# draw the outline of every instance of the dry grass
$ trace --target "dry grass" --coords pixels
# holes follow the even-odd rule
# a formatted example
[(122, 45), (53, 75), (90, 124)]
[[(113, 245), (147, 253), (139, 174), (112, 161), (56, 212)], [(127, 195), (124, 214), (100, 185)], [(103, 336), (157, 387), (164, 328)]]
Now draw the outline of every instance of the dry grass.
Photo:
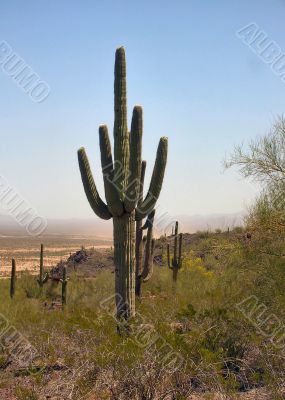
[[(111, 269), (104, 269), (88, 280), (74, 272), (68, 285), (68, 304), (63, 310), (60, 306), (60, 285), (47, 284), (41, 294), (34, 277), (27, 273), (17, 280), (16, 297), (11, 301), (9, 297), (9, 280), (0, 281), (0, 312), (8, 319), (9, 323), (25, 336), (38, 352), (32, 367), (42, 369), (36, 376), (27, 373), (28, 365), (22, 366), (4, 346), (0, 355), (0, 394), (7, 399), (79, 399), (92, 389), (91, 399), (110, 400), (138, 399), (152, 400), (215, 399), (281, 399), (284, 382), (284, 354), (273, 347), (268, 338), (260, 334), (249, 320), (236, 308), (236, 304), (249, 295), (254, 295), (282, 320), (285, 315), (285, 287), (282, 260), (270, 260), (270, 274), (267, 267), (268, 257), (257, 252), (243, 240), (243, 235), (210, 234), (191, 241), (191, 247), (184, 249), (184, 267), (179, 273), (177, 287), (173, 288), (170, 271), (165, 267), (156, 266), (152, 280), (143, 286), (143, 298), (137, 308), (139, 317), (131, 323), (131, 330), (122, 336), (117, 335), (115, 321), (99, 304), (114, 292), (114, 276)], [(184, 359), (183, 365), (174, 373), (165, 369), (162, 356), (163, 352), (157, 342), (151, 346), (145, 345), (153, 334), (157, 335)], [(110, 252), (102, 250), (100, 260), (92, 261), (109, 262)], [(206, 254), (202, 261), (196, 254), (202, 251)]]

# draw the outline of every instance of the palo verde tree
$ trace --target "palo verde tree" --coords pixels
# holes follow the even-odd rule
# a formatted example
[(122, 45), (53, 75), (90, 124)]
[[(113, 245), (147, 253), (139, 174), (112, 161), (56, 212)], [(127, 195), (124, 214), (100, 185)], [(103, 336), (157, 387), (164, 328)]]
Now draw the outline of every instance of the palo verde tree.
[(127, 121), (126, 63), (125, 56), (125, 51), (122, 46), (116, 50), (115, 63), (114, 104), (114, 161), (113, 159), (107, 126), (102, 124), (99, 128), (99, 137), (101, 156), (101, 161), (105, 192), (106, 204), (98, 193), (84, 148), (79, 149), (78, 154), (79, 165), (84, 188), (88, 200), (95, 214), (105, 220), (113, 219), (114, 258), (115, 268), (115, 294), (118, 318), (127, 320), (135, 314), (135, 222), (144, 219), (154, 208), (162, 187), (167, 158), (167, 137), (162, 137), (159, 143), (154, 167), (148, 192), (138, 208), (137, 204), (139, 198), (142, 157), (142, 144), (143, 122), (142, 107), (134, 106), (130, 131), (128, 130)]
[(275, 231), (278, 235), (282, 230), (284, 234), (285, 222), (285, 119), (281, 116), (276, 119), (268, 133), (251, 141), (245, 149), (242, 145), (236, 146), (233, 152), (224, 163), (225, 168), (229, 168), (234, 166), (238, 168), (240, 173), (243, 177), (248, 178), (261, 183), (263, 189), (256, 201), (249, 211), (249, 215), (247, 219), (247, 224), (249, 228), (268, 231)]

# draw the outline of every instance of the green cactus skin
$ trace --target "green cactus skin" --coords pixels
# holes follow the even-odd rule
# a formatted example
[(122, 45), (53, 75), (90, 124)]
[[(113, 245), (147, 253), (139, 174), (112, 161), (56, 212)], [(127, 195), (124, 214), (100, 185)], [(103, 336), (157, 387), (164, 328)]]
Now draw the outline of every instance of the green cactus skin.
[(148, 239), (147, 237), (146, 251), (144, 265), (144, 269), (142, 274), (143, 282), (146, 282), (152, 277), (153, 273), (153, 260), (155, 244), (155, 240), (156, 239), (152, 238), (148, 245)]
[[(136, 222), (136, 246), (135, 250), (136, 260), (136, 270), (135, 275), (136, 273), (135, 295), (139, 297), (140, 297), (141, 281), (141, 277), (143, 261), (144, 245), (143, 238), (142, 221), (141, 219), (137, 221)], [(142, 161), (141, 168), (140, 186), (139, 190), (138, 207), (142, 204), (143, 198), (143, 194), (144, 182), (146, 166), (146, 161)]]
[(139, 229), (142, 235), (143, 230), (147, 228), (147, 234), (140, 243), (135, 245), (138, 246), (140, 251), (139, 256), (136, 260), (138, 267), (136, 271), (136, 296), (139, 297), (141, 296), (141, 286), (142, 282), (147, 282), (151, 277), (153, 273), (153, 256), (154, 250), (153, 227), (155, 213), (155, 210), (153, 210), (148, 217), (144, 225)]
[(100, 126), (99, 131), (101, 158), (101, 163), (104, 181), (106, 204), (101, 198), (96, 187), (84, 148), (79, 149), (78, 154), (79, 165), (84, 188), (89, 203), (96, 215), (107, 220), (113, 217), (113, 227), (116, 299), (117, 309), (117, 318), (127, 320), (135, 314), (135, 274), (137, 266), (135, 260), (136, 251), (135, 244), (135, 238), (137, 231), (134, 221), (140, 221), (148, 215), (154, 208), (160, 193), (163, 181), (167, 158), (168, 141), (166, 137), (162, 137), (159, 143), (154, 167), (148, 192), (145, 198), (140, 200), (139, 205), (141, 173), (143, 166), (141, 158), (143, 124), (142, 107), (134, 106), (130, 132), (128, 131), (127, 122), (126, 64), (124, 47), (116, 49), (115, 64), (114, 99), (114, 163), (113, 161), (108, 131), (105, 125)]
[(11, 279), (10, 284), (10, 295), (11, 299), (13, 298), (15, 294), (16, 284), (16, 264), (15, 259), (12, 259)]
[(145, 248), (144, 261), (143, 270), (141, 276), (143, 282), (147, 282), (151, 277), (153, 273), (153, 255), (154, 249), (153, 228), (154, 218), (155, 214), (155, 210), (153, 210), (148, 217), (146, 222), (145, 227), (147, 227), (147, 232)]
[(48, 281), (49, 277), (49, 275), (48, 273), (44, 273), (44, 265), (43, 261), (44, 253), (44, 248), (43, 244), (41, 244), (40, 255), (40, 272), (38, 280), (37, 278), (38, 285), (39, 283), (40, 288), (42, 288), (44, 284)]
[(63, 268), (63, 275), (62, 279), (60, 279), (61, 284), (62, 282), (62, 305), (66, 305), (67, 293), (67, 281), (68, 283), (67, 272), (65, 265)]
[(178, 236), (178, 221), (176, 221), (174, 235), (175, 235), (174, 240), (174, 254), (172, 259), (170, 261), (170, 247), (168, 243), (167, 248), (167, 254), (168, 266), (173, 272), (173, 281), (175, 282), (177, 281), (178, 273), (179, 270), (182, 266), (182, 247), (183, 235), (181, 232)]

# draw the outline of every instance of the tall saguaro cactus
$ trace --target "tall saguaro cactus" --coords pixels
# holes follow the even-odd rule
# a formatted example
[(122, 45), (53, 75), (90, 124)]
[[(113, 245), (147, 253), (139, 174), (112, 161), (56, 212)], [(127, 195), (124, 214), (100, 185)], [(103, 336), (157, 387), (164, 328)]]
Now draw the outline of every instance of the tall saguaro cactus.
[(37, 278), (38, 285), (39, 283), (40, 288), (42, 288), (44, 284), (48, 281), (49, 275), (48, 273), (44, 273), (44, 259), (43, 261), (44, 253), (44, 249), (43, 244), (41, 244), (40, 255), (40, 272), (38, 280)]
[(178, 236), (178, 221), (176, 221), (174, 235), (175, 235), (174, 240), (174, 253), (172, 258), (170, 261), (170, 247), (168, 243), (167, 248), (167, 256), (168, 264), (169, 268), (173, 271), (173, 281), (176, 282), (177, 280), (178, 272), (179, 270), (182, 266), (182, 245), (183, 235), (181, 232)]
[(106, 203), (101, 199), (96, 187), (84, 148), (79, 149), (78, 153), (79, 165), (85, 193), (92, 208), (96, 215), (103, 219), (113, 219), (114, 256), (115, 270), (115, 283), (117, 314), (118, 319), (128, 319), (135, 314), (135, 220), (139, 221), (146, 217), (154, 208), (162, 187), (167, 157), (167, 137), (162, 137), (159, 143), (154, 167), (148, 192), (144, 199), (138, 204), (140, 189), (140, 181), (142, 166), (142, 142), (143, 124), (142, 107), (134, 106), (130, 132), (128, 131), (127, 122), (126, 64), (124, 47), (116, 49), (115, 64), (114, 103), (114, 162), (113, 159), (107, 126), (102, 124), (99, 128), (99, 138), (101, 154), (101, 161), (104, 183)]

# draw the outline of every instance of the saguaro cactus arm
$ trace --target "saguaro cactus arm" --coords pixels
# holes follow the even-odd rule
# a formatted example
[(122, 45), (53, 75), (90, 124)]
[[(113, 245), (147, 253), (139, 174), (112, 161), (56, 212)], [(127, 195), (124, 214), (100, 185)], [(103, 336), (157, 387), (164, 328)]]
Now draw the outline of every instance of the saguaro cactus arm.
[(175, 224), (175, 228), (174, 245), (174, 253), (173, 260), (174, 266), (179, 266), (179, 264), (177, 258), (177, 253), (178, 237), (178, 222), (177, 220)]
[(140, 206), (136, 210), (136, 220), (142, 219), (148, 215), (153, 209), (159, 196), (162, 186), (166, 165), (167, 159), (168, 141), (166, 137), (162, 137), (160, 140), (157, 151), (155, 163), (150, 184), (148, 192), (145, 198)]
[(156, 239), (152, 238), (150, 247), (151, 247), (150, 253), (149, 256), (147, 271), (147, 275), (144, 277), (143, 278), (143, 282), (146, 282), (152, 277), (153, 273), (153, 260), (154, 252), (155, 240)]
[(152, 258), (153, 254), (153, 246), (152, 242), (153, 236), (153, 224), (155, 212), (155, 210), (153, 210), (149, 216), (148, 219), (148, 228), (146, 242), (145, 250), (144, 265), (143, 270), (141, 276), (144, 282), (148, 281), (151, 277), (153, 272), (153, 262)]
[(146, 166), (147, 164), (145, 160), (142, 160), (141, 165), (141, 171), (140, 180), (139, 191), (138, 206), (142, 203), (143, 199), (144, 180), (145, 176)]
[(114, 182), (114, 168), (113, 163), (111, 146), (109, 138), (108, 129), (106, 125), (101, 125), (99, 128), (99, 138), (101, 158), (101, 163), (104, 182), (105, 194), (108, 209), (113, 216), (119, 216), (123, 214), (124, 210), (122, 202), (121, 202), (118, 190)]
[[(141, 275), (143, 267), (142, 262), (143, 264), (143, 260), (144, 244), (142, 239), (143, 237), (142, 224), (142, 220), (138, 220), (140, 221), (136, 221), (136, 238), (135, 249), (136, 267), (135, 276), (136, 274), (135, 292), (136, 296), (140, 296), (141, 290)], [(141, 163), (141, 167), (140, 180), (139, 188), (138, 207), (141, 203), (143, 199), (143, 193), (144, 181), (146, 166), (146, 161), (143, 160)]]
[(97, 216), (103, 219), (107, 220), (111, 218), (112, 216), (108, 209), (107, 205), (103, 201), (100, 197), (95, 184), (89, 163), (86, 153), (83, 147), (78, 150), (78, 158), (81, 175), (82, 180), (84, 188), (86, 195), (91, 207)]
[(144, 230), (150, 228), (152, 228), (154, 220), (155, 210), (153, 210), (147, 217), (145, 222), (141, 229)]
[(179, 246), (178, 261), (179, 268), (183, 267), (182, 266), (182, 247), (183, 235), (181, 232), (179, 235)]
[[(136, 250), (136, 277), (139, 277), (142, 271), (143, 247), (144, 248), (142, 240), (143, 236), (142, 227), (142, 220), (138, 220), (140, 221), (136, 221), (136, 247), (135, 252)], [(145, 174), (146, 166), (146, 162), (144, 159), (141, 163), (140, 183), (139, 187), (139, 191), (138, 206), (142, 203), (143, 197), (143, 191)]]
[(141, 164), (142, 142), (143, 123), (142, 110), (141, 106), (135, 106), (133, 112), (131, 128), (130, 141), (129, 173), (127, 179), (127, 185), (124, 203), (125, 209), (128, 212), (132, 212), (135, 208), (137, 204), (140, 193)]

